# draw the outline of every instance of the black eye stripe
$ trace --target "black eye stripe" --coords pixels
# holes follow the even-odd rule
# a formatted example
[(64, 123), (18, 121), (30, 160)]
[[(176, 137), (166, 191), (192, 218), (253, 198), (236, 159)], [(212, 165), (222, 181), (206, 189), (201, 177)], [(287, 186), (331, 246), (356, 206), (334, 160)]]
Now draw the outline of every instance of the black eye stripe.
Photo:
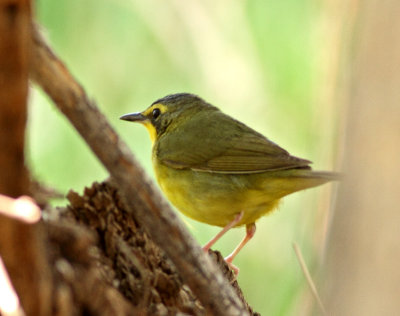
[(159, 108), (154, 108), (152, 112), (152, 115), (154, 119), (158, 118), (160, 116), (161, 112)]

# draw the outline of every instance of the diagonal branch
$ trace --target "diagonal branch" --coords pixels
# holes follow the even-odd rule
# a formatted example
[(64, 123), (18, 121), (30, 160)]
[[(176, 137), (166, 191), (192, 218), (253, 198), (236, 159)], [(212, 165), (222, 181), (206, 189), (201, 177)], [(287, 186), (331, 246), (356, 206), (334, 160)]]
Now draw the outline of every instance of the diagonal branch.
[[(203, 252), (168, 205), (157, 190), (155, 190), (125, 144), (119, 137), (92, 101), (88, 97), (83, 89), (75, 80), (63, 64), (52, 51), (36, 30), (33, 37), (31, 77), (52, 99), (61, 112), (66, 116), (81, 135), (118, 184), (120, 193), (127, 208), (142, 225), (159, 246), (166, 252), (187, 284), (209, 312), (214, 315), (247, 315), (242, 303), (217, 268)], [(133, 195), (136, 199), (129, 199)]]

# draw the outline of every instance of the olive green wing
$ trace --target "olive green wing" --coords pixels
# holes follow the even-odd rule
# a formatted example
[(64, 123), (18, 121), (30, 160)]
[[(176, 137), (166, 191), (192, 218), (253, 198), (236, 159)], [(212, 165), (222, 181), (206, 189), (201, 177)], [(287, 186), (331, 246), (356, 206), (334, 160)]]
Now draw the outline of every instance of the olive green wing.
[(176, 169), (190, 169), (200, 171), (222, 173), (234, 173), (238, 174), (255, 173), (276, 170), (296, 168), (309, 168), (310, 161), (291, 156), (288, 152), (247, 126), (216, 110), (197, 113), (196, 116), (160, 137), (155, 149), (157, 157), (161, 163)]
[(192, 167), (192, 169), (196, 169), (208, 171), (234, 173), (254, 173), (267, 171), (287, 169), (303, 167), (307, 167), (312, 162), (292, 156), (280, 147), (267, 139), (263, 137), (257, 137), (250, 134), (246, 134), (233, 140), (232, 146), (220, 155), (211, 158), (200, 167)]

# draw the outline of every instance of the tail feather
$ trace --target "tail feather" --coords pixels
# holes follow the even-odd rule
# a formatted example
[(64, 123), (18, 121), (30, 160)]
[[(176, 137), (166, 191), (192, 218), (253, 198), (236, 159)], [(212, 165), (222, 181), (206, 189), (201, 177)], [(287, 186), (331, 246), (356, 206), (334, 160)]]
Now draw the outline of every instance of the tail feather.
[(275, 177), (270, 178), (269, 180), (264, 183), (270, 190), (274, 190), (276, 194), (282, 197), (289, 194), (302, 190), (318, 186), (331, 181), (338, 181), (342, 178), (341, 174), (336, 172), (320, 171), (314, 171), (310, 169), (292, 169), (285, 172), (283, 171), (275, 173)]
[(338, 181), (342, 179), (344, 175), (338, 172), (320, 171), (309, 170), (301, 177), (308, 177), (315, 178), (324, 179), (327, 181)]

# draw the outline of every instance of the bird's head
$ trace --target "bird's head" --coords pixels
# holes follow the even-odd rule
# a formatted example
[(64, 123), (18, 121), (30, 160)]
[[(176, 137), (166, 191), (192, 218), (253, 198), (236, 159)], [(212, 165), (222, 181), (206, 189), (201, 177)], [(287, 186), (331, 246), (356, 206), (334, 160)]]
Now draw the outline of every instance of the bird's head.
[(156, 140), (171, 127), (179, 127), (179, 125), (191, 119), (196, 113), (209, 109), (216, 109), (215, 107), (207, 103), (202, 99), (194, 94), (184, 93), (178, 93), (176, 94), (168, 95), (152, 103), (148, 108), (141, 112), (125, 114), (119, 118), (123, 120), (142, 123), (146, 127), (149, 132), (152, 143)]

